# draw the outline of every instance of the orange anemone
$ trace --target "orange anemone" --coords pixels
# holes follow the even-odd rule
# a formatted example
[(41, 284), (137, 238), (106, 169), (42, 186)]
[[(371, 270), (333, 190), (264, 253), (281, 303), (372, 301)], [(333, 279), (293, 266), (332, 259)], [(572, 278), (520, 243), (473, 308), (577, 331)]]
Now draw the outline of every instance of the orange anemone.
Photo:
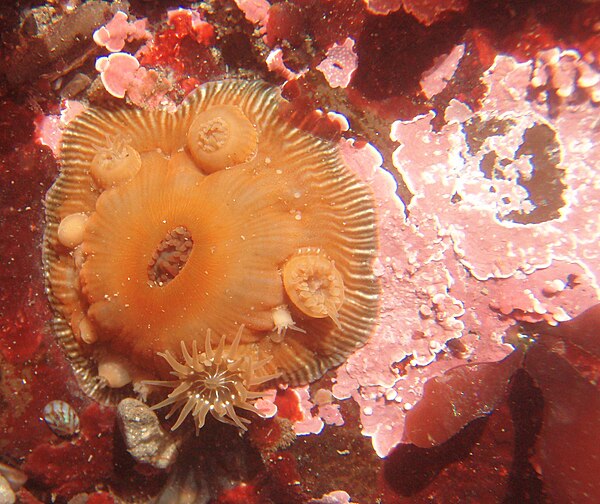
[(72, 122), (64, 134), (61, 174), (46, 197), (47, 219), (43, 255), (50, 299), (56, 314), (53, 326), (90, 394), (146, 379), (167, 380), (170, 369), (158, 355), (179, 355), (182, 348), (193, 348), (213, 333), (205, 347), (236, 344), (236, 356), (264, 364), (254, 370), (256, 383), (277, 375), (290, 384), (302, 384), (315, 380), (331, 367), (339, 364), (368, 338), (376, 318), (378, 286), (371, 267), (377, 246), (372, 194), (341, 161), (335, 145), (289, 125), (281, 113), (284, 102), (278, 91), (261, 82), (223, 81), (202, 85), (175, 113), (132, 110), (90, 109)]

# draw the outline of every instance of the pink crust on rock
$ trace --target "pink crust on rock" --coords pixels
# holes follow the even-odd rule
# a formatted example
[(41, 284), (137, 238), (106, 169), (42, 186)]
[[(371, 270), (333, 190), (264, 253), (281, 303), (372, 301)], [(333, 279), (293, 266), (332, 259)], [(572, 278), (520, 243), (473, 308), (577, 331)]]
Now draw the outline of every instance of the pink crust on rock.
[(274, 417), (278, 413), (278, 409), (275, 403), (275, 399), (277, 394), (277, 389), (266, 389), (262, 391), (262, 397), (257, 399), (254, 404), (255, 408), (259, 411), (261, 417), (266, 418), (270, 418)]
[(104, 26), (95, 31), (93, 35), (93, 39), (95, 43), (111, 52), (120, 52), (124, 47), (126, 42), (130, 42), (134, 40), (146, 39), (150, 38), (150, 34), (146, 30), (146, 18), (132, 22), (128, 22), (128, 16), (125, 12), (117, 11), (112, 19)]
[(465, 48), (465, 44), (461, 44), (454, 47), (450, 53), (436, 58), (432, 67), (428, 71), (424, 72), (420, 81), (420, 85), (426, 97), (430, 99), (444, 90), (447, 84), (452, 78), (464, 54)]
[(519, 64), (513, 58), (499, 57), (483, 78), (489, 89), (478, 114), (454, 99), (444, 113), (446, 123), (435, 133), (431, 124), (433, 113), (394, 123), (391, 138), (400, 144), (394, 155), (394, 163), (414, 196), (406, 208), (397, 196), (395, 179), (381, 168), (382, 158), (371, 145), (357, 150), (350, 141), (342, 141), (341, 150), (345, 161), (376, 193), (381, 246), (374, 266), (382, 284), (380, 322), (369, 342), (338, 369), (333, 394), (340, 399), (352, 397), (360, 406), (362, 433), (371, 437), (376, 452), (383, 457), (403, 439), (406, 414), (419, 402), (425, 382), (469, 361), (475, 364), (500, 361), (512, 348), (501, 341), (505, 330), (517, 321), (546, 321), (551, 324), (567, 319), (597, 302), (599, 296), (600, 252), (597, 246), (600, 230), (596, 209), (600, 196), (600, 175), (593, 165), (600, 156), (600, 133), (592, 128), (597, 115), (589, 102), (561, 106), (558, 116), (550, 119), (543, 106), (527, 101), (526, 94), (534, 63)]
[(594, 103), (600, 103), (600, 74), (593, 69), (594, 58), (591, 52), (582, 58), (576, 50), (568, 50), (562, 51), (557, 47), (538, 53), (530, 84), (540, 92), (540, 101), (547, 101), (549, 92), (554, 93), (559, 99), (573, 101), (578, 99), (578, 94), (583, 93)]
[(261, 27), (265, 27), (268, 19), (268, 14), (271, 4), (266, 0), (234, 0), (239, 9), (243, 11), (247, 20), (254, 24), (259, 24)]
[(302, 76), (306, 71), (304, 70), (299, 73), (294, 72), (285, 65), (283, 58), (283, 52), (281, 48), (277, 48), (270, 51), (270, 52), (266, 59), (266, 63), (269, 71), (274, 72), (278, 74), (283, 78), (288, 81), (294, 80)]
[(358, 57), (354, 50), (355, 41), (350, 38), (346, 38), (342, 45), (335, 43), (328, 49), (326, 57), (316, 68), (323, 73), (330, 86), (333, 88), (339, 87), (344, 88), (348, 86), (355, 71), (358, 65)]
[(324, 426), (323, 420), (317, 415), (312, 415), (311, 410), (315, 405), (310, 400), (308, 386), (292, 388), (293, 393), (298, 397), (299, 408), (302, 415), (302, 419), (294, 423), (293, 426), (296, 435), (300, 435), (317, 434), (321, 432)]
[(319, 499), (312, 499), (308, 502), (312, 504), (350, 504), (351, 500), (350, 495), (346, 492), (341, 490), (337, 490), (332, 492), (325, 494)]
[(394, 12), (402, 8), (408, 13), (414, 16), (418, 21), (427, 26), (431, 25), (434, 22), (445, 12), (461, 12), (465, 10), (468, 5), (468, 0), (364, 0), (369, 11), (375, 14), (384, 15)]
[[(318, 394), (311, 398), (308, 386), (304, 386), (286, 389), (294, 396), (297, 403), (298, 411), (301, 418), (293, 421), (293, 428), (296, 435), (300, 435), (319, 434), (325, 425), (332, 425), (339, 426), (344, 425), (344, 420), (340, 410), (340, 405), (333, 402), (335, 399), (329, 390), (321, 390), (329, 399), (320, 401)], [(270, 418), (276, 415), (278, 411), (277, 405), (275, 403), (277, 389), (268, 389), (261, 391), (262, 397), (256, 400), (254, 406), (260, 413), (263, 418)]]
[[(483, 79), (490, 89), (480, 112), (455, 118), (446, 110), (447, 123), (438, 134), (431, 127), (432, 113), (407, 121), (397, 121), (392, 128), (392, 139), (401, 145), (394, 154), (394, 162), (414, 196), (408, 209), (411, 215), (424, 211), (436, 216), (439, 232), (451, 235), (453, 248), (461, 263), (476, 279), (483, 280), (513, 277), (549, 267), (556, 261), (566, 261), (583, 276), (594, 278), (593, 284), (596, 289), (600, 255), (595, 246), (600, 232), (595, 204), (600, 197), (598, 174), (592, 161), (600, 155), (598, 144), (600, 133), (593, 128), (598, 113), (586, 104), (563, 108), (556, 119), (549, 119), (543, 108), (527, 100), (527, 89), (532, 71), (532, 63), (519, 64), (509, 57), (498, 57)], [(421, 169), (425, 162), (430, 167), (427, 171)], [(543, 177), (552, 178), (551, 182), (541, 181)]]
[(140, 65), (137, 59), (129, 53), (117, 52), (111, 54), (106, 57), (102, 57), (97, 60), (95, 66), (96, 70), (101, 73), (101, 79), (104, 86), (108, 93), (118, 98), (124, 98), (127, 90), (133, 80)]
[(35, 121), (36, 130), (35, 134), (37, 142), (42, 145), (48, 146), (52, 151), (55, 156), (59, 156), (63, 130), (70, 121), (85, 110), (85, 106), (79, 102), (74, 100), (65, 100), (62, 104), (63, 106), (60, 115), (50, 115), (37, 117)]
[(124, 98), (126, 94), (131, 102), (137, 106), (150, 109), (165, 108), (172, 111), (175, 105), (165, 95), (169, 87), (162, 84), (159, 73), (155, 70), (142, 67), (136, 57), (124, 52), (118, 52), (99, 58), (96, 62), (95, 68), (100, 73), (102, 82), (107, 92), (117, 98)]

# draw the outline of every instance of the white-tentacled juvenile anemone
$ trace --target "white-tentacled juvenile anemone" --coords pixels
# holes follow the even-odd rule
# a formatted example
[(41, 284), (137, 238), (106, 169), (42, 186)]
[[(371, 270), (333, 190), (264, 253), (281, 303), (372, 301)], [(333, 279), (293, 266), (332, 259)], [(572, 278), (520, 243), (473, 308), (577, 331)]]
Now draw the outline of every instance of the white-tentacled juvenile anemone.
[[(264, 83), (231, 80), (204, 84), (174, 112), (126, 109), (89, 109), (74, 120), (65, 131), (61, 152), (62, 172), (46, 197), (47, 220), (43, 256), (50, 300), (55, 312), (54, 331), (68, 352), (85, 390), (96, 397), (105, 397), (129, 382), (168, 380), (171, 367), (185, 375), (182, 366), (194, 370), (195, 376), (214, 368), (197, 361), (198, 355), (184, 353), (186, 364), (173, 366), (181, 349), (194, 349), (209, 334), (203, 354), (216, 346), (237, 363), (226, 372), (238, 376), (251, 388), (276, 375), (290, 385), (310, 383), (366, 342), (375, 324), (378, 300), (378, 284), (372, 268), (377, 246), (373, 198), (368, 187), (342, 163), (337, 146), (289, 124), (280, 92)], [(191, 387), (172, 392), (173, 405), (184, 403), (182, 411), (201, 419), (205, 407), (191, 400)], [(240, 426), (226, 404), (215, 400), (211, 412)], [(247, 377), (244, 366), (251, 366), (253, 378)], [(235, 359), (228, 349), (235, 343)]]
[(278, 375), (256, 376), (256, 371), (266, 364), (266, 360), (255, 362), (247, 355), (239, 351), (239, 344), (243, 329), (241, 326), (231, 346), (225, 349), (225, 336), (221, 337), (217, 348), (213, 350), (211, 342), (211, 331), (207, 330), (203, 352), (198, 351), (196, 340), (192, 343), (191, 355), (183, 341), (181, 346), (184, 362), (180, 363), (169, 351), (160, 354), (173, 369), (170, 373), (177, 379), (169, 381), (147, 381), (149, 385), (173, 388), (165, 400), (153, 406), (154, 410), (173, 405), (166, 418), (170, 418), (177, 410), (181, 409), (178, 419), (172, 426), (172, 430), (177, 429), (189, 414), (193, 416), (197, 433), (203, 427), (208, 413), (221, 422), (233, 424), (244, 430), (249, 420), (237, 415), (236, 408), (259, 413), (253, 405), (253, 400), (262, 397), (262, 393), (250, 390), (277, 377)]

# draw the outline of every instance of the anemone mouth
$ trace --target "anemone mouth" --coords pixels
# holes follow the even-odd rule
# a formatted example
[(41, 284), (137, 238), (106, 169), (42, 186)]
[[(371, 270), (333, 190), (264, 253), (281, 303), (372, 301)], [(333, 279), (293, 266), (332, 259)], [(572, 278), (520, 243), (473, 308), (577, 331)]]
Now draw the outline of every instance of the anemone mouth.
[(231, 137), (232, 133), (229, 125), (222, 117), (219, 117), (209, 120), (197, 126), (197, 131), (194, 137), (195, 144), (197, 148), (207, 154), (211, 154), (221, 149), (227, 145), (228, 141)]
[(148, 278), (150, 282), (159, 287), (165, 286), (178, 275), (185, 265), (189, 257), (193, 247), (193, 240), (190, 231), (184, 226), (178, 226), (169, 231), (161, 241), (153, 254), (148, 266)]
[[(282, 111), (285, 104), (278, 91), (260, 82), (224, 81), (202, 85), (175, 113), (122, 110), (90, 109), (71, 122), (64, 134), (61, 174), (46, 197), (47, 225), (44, 240), (44, 260), (50, 300), (56, 314), (53, 326), (89, 393), (98, 398), (104, 385), (99, 384), (95, 370), (115, 362), (132, 381), (169, 374), (155, 353), (179, 352), (181, 341), (188, 347), (209, 328), (225, 337), (225, 346), (231, 345), (238, 327), (243, 326), (239, 346), (256, 361), (271, 359), (255, 372), (268, 377), (281, 372), (281, 380), (293, 385), (309, 383), (340, 362), (369, 338), (377, 315), (379, 287), (371, 266), (377, 247), (373, 201), (369, 189), (341, 162), (335, 145), (289, 125)], [(314, 253), (312, 269), (293, 265), (303, 263), (307, 249)]]

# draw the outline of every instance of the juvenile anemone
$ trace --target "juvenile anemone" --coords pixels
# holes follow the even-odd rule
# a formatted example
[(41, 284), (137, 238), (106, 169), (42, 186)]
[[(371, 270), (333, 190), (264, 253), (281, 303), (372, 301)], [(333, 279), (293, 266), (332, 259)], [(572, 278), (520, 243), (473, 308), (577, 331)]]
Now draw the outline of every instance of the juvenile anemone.
[(181, 349), (185, 363), (181, 363), (168, 351), (160, 354), (174, 370), (170, 373), (177, 378), (171, 381), (147, 381), (145, 384), (173, 388), (166, 399), (151, 408), (158, 409), (173, 405), (166, 418), (170, 418), (177, 410), (181, 409), (177, 420), (170, 430), (176, 430), (190, 413), (193, 416), (197, 433), (204, 425), (208, 413), (221, 422), (235, 425), (244, 430), (249, 420), (237, 414), (236, 408), (260, 414), (251, 401), (260, 397), (264, 394), (250, 390), (278, 376), (276, 375), (257, 377), (255, 371), (263, 366), (268, 360), (255, 362), (240, 350), (239, 343), (244, 327), (240, 327), (231, 346), (225, 349), (225, 337), (221, 337), (218, 347), (213, 350), (211, 343), (211, 332), (207, 329), (204, 352), (198, 351), (195, 339), (192, 344), (192, 353), (190, 354), (185, 343), (181, 341)]
[(306, 249), (296, 254), (287, 261), (283, 269), (283, 282), (288, 295), (296, 307), (307, 315), (316, 318), (322, 318), (329, 317), (341, 329), (338, 313), (344, 301), (344, 284), (342, 276), (335, 266), (334, 261), (330, 260), (319, 250)]
[(258, 141), (258, 134), (254, 126), (238, 107), (230, 105), (219, 105), (198, 114), (190, 126), (187, 136), (187, 146), (193, 158), (204, 172), (210, 173), (249, 161), (256, 152)]
[(141, 156), (124, 138), (118, 136), (114, 139), (107, 137), (104, 145), (97, 146), (97, 153), (92, 160), (90, 167), (90, 173), (96, 184), (101, 188), (106, 189), (125, 182), (131, 179), (139, 170), (141, 166)]
[[(336, 145), (290, 125), (285, 114), (286, 104), (279, 91), (263, 83), (231, 80), (204, 84), (174, 112), (91, 109), (75, 118), (65, 131), (61, 151), (61, 174), (47, 195), (44, 261), (51, 304), (55, 310), (54, 329), (77, 370), (85, 390), (99, 400), (120, 393), (110, 391), (148, 379), (165, 381), (169, 376), (159, 351), (173, 363), (182, 346), (192, 349), (199, 334), (224, 334), (223, 351), (233, 344), (238, 330), (239, 355), (251, 356), (261, 367), (242, 359), (239, 372), (250, 366), (256, 378), (278, 376), (292, 386), (313, 382), (367, 341), (376, 321), (379, 288), (372, 266), (377, 246), (373, 198), (368, 187), (342, 162)], [(202, 407), (183, 403), (189, 413)], [(220, 344), (216, 337), (209, 344)]]

